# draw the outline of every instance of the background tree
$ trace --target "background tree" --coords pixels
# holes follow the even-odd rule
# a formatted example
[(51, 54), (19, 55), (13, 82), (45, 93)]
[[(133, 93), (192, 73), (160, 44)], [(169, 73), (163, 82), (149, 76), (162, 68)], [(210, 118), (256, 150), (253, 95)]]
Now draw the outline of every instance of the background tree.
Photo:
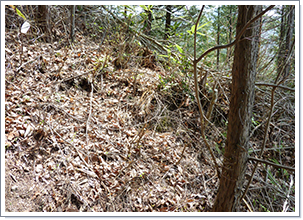
[(167, 40), (170, 34), (169, 33), (170, 28), (171, 24), (172, 7), (172, 6), (173, 5), (167, 5), (166, 8), (166, 14), (165, 27), (165, 31), (164, 40)]
[[(226, 6), (223, 6), (223, 11), (225, 7), (228, 10), (226, 10), (228, 14), (228, 24), (227, 28), (228, 32), (228, 38), (227, 43), (231, 43), (233, 38), (234, 38), (235, 32), (235, 27), (236, 17), (235, 15), (237, 11), (237, 6), (235, 5), (230, 5)], [(232, 53), (232, 48), (228, 47), (230, 48), (227, 48), (227, 53), (226, 57), (227, 61), (227, 65), (228, 67), (230, 66)]]
[(280, 45), (279, 51), (278, 58), (277, 56), (278, 62), (278, 74), (281, 72), (284, 77), (286, 77), (289, 75), (290, 67), (289, 57), (291, 53), (291, 48), (294, 44), (293, 38), (294, 32), (294, 6), (290, 5), (283, 5), (281, 10), (282, 14), (281, 19), (280, 42), (279, 47)]
[(127, 18), (127, 6), (124, 6), (124, 11), (125, 21)]
[(50, 19), (49, 10), (47, 5), (39, 5), (38, 8), (36, 18), (37, 25), (41, 30), (44, 35), (42, 38), (47, 42), (51, 42), (52, 41), (52, 37), (50, 23)]
[[(217, 11), (217, 45), (220, 45), (220, 29), (221, 25), (220, 18), (220, 6), (218, 6)], [(219, 68), (220, 56), (220, 52), (218, 49), (217, 51), (217, 71)]]
[(71, 26), (70, 37), (72, 44), (74, 40), (75, 30), (75, 7), (76, 9), (75, 5), (71, 5), (71, 17), (70, 17), (71, 19), (70, 28)]
[[(213, 35), (209, 35), (210, 40), (212, 38), (216, 39), (216, 45), (219, 45), (231, 43), (235, 36), (235, 30), (237, 15), (237, 6), (233, 5), (221, 5), (216, 7), (210, 7), (211, 12), (208, 16), (210, 17), (211, 26), (211, 30), (213, 30)], [(216, 64), (217, 68), (224, 69), (231, 69), (230, 63), (231, 63), (233, 47), (229, 47), (227, 48), (216, 52), (215, 56), (216, 60)], [(209, 53), (209, 59), (212, 59), (212, 55)], [(207, 34), (212, 33), (209, 31), (207, 31)], [(209, 45), (208, 48), (212, 46)]]
[(149, 6), (147, 5), (144, 10), (145, 10), (146, 16), (148, 18), (145, 18), (144, 23), (144, 34), (149, 35), (151, 34), (152, 24), (152, 19), (153, 21), (152, 14), (152, 5)]

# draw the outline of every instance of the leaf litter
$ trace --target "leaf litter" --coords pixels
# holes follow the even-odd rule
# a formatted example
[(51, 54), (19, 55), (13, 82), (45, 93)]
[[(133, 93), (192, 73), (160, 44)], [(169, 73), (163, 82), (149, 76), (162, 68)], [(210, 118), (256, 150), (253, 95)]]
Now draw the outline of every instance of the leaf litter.
[[(97, 59), (105, 58), (106, 54), (95, 50), (99, 46), (92, 42), (88, 44), (84, 37), (78, 36), (78, 42), (70, 48), (38, 42), (24, 46), (21, 64), (19, 59), (20, 55), (14, 44), (6, 44), (5, 105), (5, 129), (6, 199), (5, 207), (8, 212), (149, 212), (209, 211), (213, 201), (217, 182), (216, 174), (211, 164), (202, 163), (197, 156), (202, 146), (193, 139), (194, 135), (183, 138), (185, 122), (178, 115), (187, 113), (178, 109), (172, 111), (168, 109), (157, 87), (159, 83), (159, 74), (165, 74), (164, 70), (158, 71), (142, 67), (117, 69), (109, 62), (100, 74), (94, 78), (93, 74), (80, 75), (93, 69)], [(14, 38), (14, 34), (7, 34), (6, 39)], [(174, 121), (167, 120), (171, 116), (175, 117)], [(198, 132), (191, 132), (199, 137)], [(185, 144), (191, 146), (185, 148)]]

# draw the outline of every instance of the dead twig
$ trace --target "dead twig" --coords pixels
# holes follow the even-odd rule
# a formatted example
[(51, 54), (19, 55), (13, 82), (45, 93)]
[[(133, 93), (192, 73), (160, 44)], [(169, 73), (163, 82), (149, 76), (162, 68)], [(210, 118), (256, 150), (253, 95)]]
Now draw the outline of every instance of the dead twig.
[(283, 85), (275, 84), (263, 82), (256, 82), (255, 85), (262, 86), (270, 86), (275, 88), (276, 87), (277, 87), (287, 90), (295, 92), (295, 88), (291, 88)]
[[(274, 102), (275, 91), (277, 87), (276, 86), (272, 88), (271, 95), (271, 99), (270, 108), (267, 121), (266, 123), (263, 141), (260, 154), (259, 153), (259, 158), (262, 158), (263, 154), (265, 150), (265, 146), (267, 141), (267, 135), (269, 130), (271, 119), (273, 115), (273, 111), (275, 106), (280, 100), (275, 103)], [(246, 187), (241, 197), (241, 199), (243, 199), (248, 190), (249, 187), (253, 178), (255, 172), (256, 172), (258, 165), (259, 161), (258, 160), (254, 167), (250, 178)], [(274, 84), (279, 85), (286, 80), (286, 77), (282, 78), (278, 83), (280, 76), (284, 70), (285, 66), (284, 64), (284, 66), (280, 72), (278, 74), (275, 80)]]
[(285, 201), (283, 205), (283, 212), (285, 212), (289, 209), (289, 205), (288, 207), (287, 204), (289, 201), (289, 197), (291, 189), (291, 187), (292, 187), (294, 182), (293, 179), (293, 175), (290, 175), (290, 180), (291, 178), (288, 191), (287, 195), (287, 199)]
[(295, 168), (293, 168), (291, 167), (278, 164), (275, 164), (275, 163), (260, 159), (252, 157), (248, 157), (248, 160), (250, 160), (266, 164), (272, 166), (276, 168), (280, 168), (293, 172), (295, 172)]
[(196, 99), (198, 106), (200, 115), (201, 129), (201, 134), (204, 142), (207, 147), (207, 148), (211, 155), (213, 163), (214, 163), (219, 177), (221, 176), (221, 171), (220, 173), (219, 167), (216, 161), (216, 159), (212, 150), (206, 138), (205, 133), (205, 120), (208, 120), (204, 114), (203, 111), (199, 95), (198, 83), (197, 70), (197, 63), (200, 61), (196, 59), (196, 33), (197, 27), (203, 11), (204, 7), (204, 4), (203, 6), (198, 17), (195, 27), (194, 40), (194, 59), (193, 63), (194, 67), (194, 77), (195, 93)]
[(16, 69), (17, 74), (21, 69), (22, 68), (28, 64), (31, 63), (40, 58), (40, 56), (36, 56), (35, 58), (28, 61), (24, 63), (19, 67)]
[(92, 109), (92, 105), (93, 89), (93, 83), (91, 83), (91, 89), (90, 104), (90, 108), (88, 118), (86, 122), (86, 142), (87, 146), (89, 144), (88, 141), (88, 137), (89, 123), (91, 116)]
[(181, 155), (179, 159), (175, 164), (177, 166), (180, 162), (184, 155), (185, 149), (188, 147), (189, 143), (186, 143), (184, 146), (183, 151), (182, 149)]
[(49, 104), (43, 103), (42, 102), (41, 107), (44, 106), (51, 107), (57, 110), (57, 111), (61, 111), (62, 112), (68, 116), (79, 122), (83, 123), (86, 121), (77, 118), (77, 117), (74, 116), (67, 112), (63, 109), (62, 108), (57, 106), (53, 104)]

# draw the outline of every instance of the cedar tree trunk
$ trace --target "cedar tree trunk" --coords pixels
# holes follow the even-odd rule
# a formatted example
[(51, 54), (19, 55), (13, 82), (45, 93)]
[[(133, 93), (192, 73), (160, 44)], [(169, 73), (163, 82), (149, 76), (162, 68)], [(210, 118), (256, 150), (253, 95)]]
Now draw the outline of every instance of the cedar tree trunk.
[[(238, 42), (235, 47), (234, 56), (234, 61), (232, 71), (232, 87), (228, 123), (227, 140), (220, 183), (216, 199), (212, 211), (219, 212), (227, 212), (236, 211), (235, 209), (239, 203), (239, 197), (240, 199), (244, 180), (244, 176), (246, 169), (248, 153), (248, 142), (251, 123), (252, 110), (254, 102), (254, 97), (256, 69), (258, 54), (259, 30), (260, 18), (247, 29)], [(261, 7), (252, 5), (248, 6), (238, 6), (238, 18), (236, 30), (237, 34), (238, 34), (248, 21), (260, 12)]]

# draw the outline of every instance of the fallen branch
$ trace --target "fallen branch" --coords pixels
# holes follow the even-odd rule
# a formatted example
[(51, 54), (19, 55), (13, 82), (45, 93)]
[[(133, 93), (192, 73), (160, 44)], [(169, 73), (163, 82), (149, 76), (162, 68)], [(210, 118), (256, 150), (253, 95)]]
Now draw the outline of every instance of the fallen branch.
[(74, 76), (63, 79), (62, 80), (57, 83), (60, 83), (65, 82), (70, 80), (73, 79), (86, 75), (95, 71), (95, 69), (92, 69), (79, 75)]
[(35, 58), (28, 61), (24, 63), (16, 69), (17, 74), (21, 69), (22, 68), (28, 64), (33, 62), (39, 58), (40, 58), (40, 56), (36, 56)]
[(94, 90), (93, 83), (91, 83), (91, 89), (90, 102), (90, 106), (89, 113), (86, 124), (86, 142), (87, 146), (89, 144), (88, 141), (88, 137), (89, 123), (91, 116), (92, 110), (92, 106), (93, 90)]
[(188, 147), (189, 143), (187, 143), (185, 144), (180, 157), (179, 159), (175, 164), (176, 167), (180, 162), (181, 160), (184, 156), (185, 149)]
[(65, 114), (70, 117), (79, 122), (84, 123), (85, 121), (74, 116), (67, 112), (63, 109), (62, 108), (57, 106), (53, 104), (43, 104), (45, 103), (41, 104), (41, 106), (42, 106), (46, 107), (45, 106), (54, 108), (55, 110), (63, 112)]

